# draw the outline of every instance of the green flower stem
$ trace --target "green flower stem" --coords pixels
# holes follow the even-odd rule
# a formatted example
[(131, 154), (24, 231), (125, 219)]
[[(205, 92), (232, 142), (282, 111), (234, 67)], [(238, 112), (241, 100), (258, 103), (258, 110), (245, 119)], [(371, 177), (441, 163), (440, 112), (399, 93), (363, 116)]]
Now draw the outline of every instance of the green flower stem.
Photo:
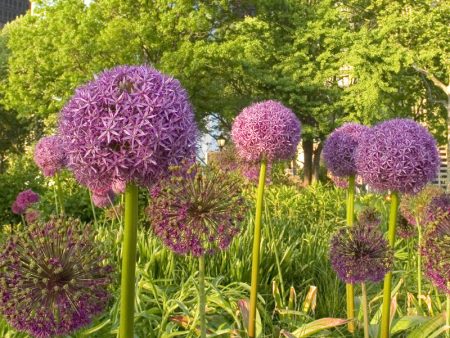
[(125, 219), (122, 258), (121, 292), (120, 313), (120, 321), (119, 338), (134, 338), (134, 312), (135, 290), (135, 281), (136, 259), (138, 208), (138, 189), (136, 185), (129, 183), (126, 188), (125, 197)]
[(63, 201), (63, 193), (61, 185), (60, 177), (59, 173), (56, 173), (55, 176), (56, 186), (56, 190), (59, 208), (59, 213), (61, 216), (65, 213)]
[[(346, 207), (347, 207), (346, 211), (347, 225), (349, 226), (353, 226), (354, 220), (354, 210), (355, 188), (355, 176), (350, 176), (348, 179), (347, 200)], [(348, 283), (346, 286), (346, 293), (347, 313), (347, 317), (350, 321), (348, 324), (348, 328), (349, 332), (354, 333), (355, 329), (354, 318), (354, 288), (353, 284)]]
[[(449, 338), (450, 336), (450, 294), (447, 293), (446, 308), (446, 324), (447, 328), (446, 333), (446, 337)], [(447, 285), (448, 288), (450, 288), (450, 282), (448, 282)]]
[(369, 318), (368, 309), (367, 292), (365, 282), (361, 283), (362, 297), (363, 316), (364, 318), (364, 336), (365, 338), (369, 338)]
[(205, 260), (204, 255), (203, 255), (199, 257), (199, 307), (200, 319), (201, 333), (200, 337), (202, 338), (206, 338), (206, 314), (205, 316), (206, 309), (206, 305), (205, 282)]
[[(385, 276), (384, 280), (383, 297), (382, 313), (381, 330), (381, 338), (388, 338), (390, 330), (390, 309), (391, 299), (392, 277), (392, 272), (388, 272)], [(399, 204), (399, 196), (397, 192), (391, 192), (391, 204), (389, 218), (388, 240), (391, 248), (394, 249), (398, 208)]]
[(88, 192), (89, 190), (89, 196), (90, 200), (91, 208), (93, 214), (94, 220), (94, 224), (97, 225), (97, 220), (96, 215), (95, 208), (92, 198), (92, 193), (89, 189)]
[(260, 248), (261, 236), (261, 224), (263, 204), (264, 186), (265, 186), (267, 162), (264, 158), (261, 162), (261, 164), (257, 194), (256, 212), (254, 233), (252, 257), (251, 293), (250, 294), (250, 308), (248, 328), (248, 334), (250, 338), (254, 338), (255, 336), (257, 297), (259, 277)]
[(417, 279), (418, 297), (418, 301), (420, 312), (421, 314), (422, 310), (422, 305), (421, 307), (422, 301), (421, 297), (422, 293), (422, 274), (421, 267), (422, 263), (421, 261), (422, 259), (420, 249), (421, 251), (422, 237), (422, 230), (417, 218), (416, 217), (416, 221), (418, 232), (418, 238), (417, 259)]

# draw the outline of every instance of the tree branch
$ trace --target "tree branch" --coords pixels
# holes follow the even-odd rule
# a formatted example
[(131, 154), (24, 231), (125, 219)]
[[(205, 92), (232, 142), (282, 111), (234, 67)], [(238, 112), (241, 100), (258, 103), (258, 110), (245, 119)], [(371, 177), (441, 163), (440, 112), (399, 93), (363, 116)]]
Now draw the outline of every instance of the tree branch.
[(442, 90), (443, 90), (446, 95), (450, 95), (450, 86), (447, 86), (428, 71), (415, 65), (413, 65), (413, 68), (418, 72), (424, 75), (430, 80), (432, 81), (434, 85), (438, 87)]

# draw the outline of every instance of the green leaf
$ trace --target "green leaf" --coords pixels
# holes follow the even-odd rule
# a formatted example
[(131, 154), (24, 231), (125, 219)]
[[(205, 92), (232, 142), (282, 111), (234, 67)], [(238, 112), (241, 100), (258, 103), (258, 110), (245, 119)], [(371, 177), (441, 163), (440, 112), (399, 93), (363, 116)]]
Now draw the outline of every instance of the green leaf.
[(412, 328), (418, 325), (422, 324), (428, 320), (428, 318), (421, 316), (406, 316), (399, 318), (393, 325), (391, 330), (391, 334), (395, 334)]
[(442, 326), (445, 325), (445, 318), (444, 314), (440, 314), (430, 319), (426, 322), (419, 326), (418, 328), (411, 332), (408, 338), (419, 338), (430, 337), (436, 330), (441, 329)]
[(294, 337), (299, 338), (308, 337), (319, 332), (323, 330), (333, 328), (342, 325), (347, 324), (350, 320), (343, 319), (339, 318), (322, 318), (309, 323), (304, 325), (299, 328), (292, 333), (289, 333), (287, 336), (284, 331), (283, 333), (287, 337)]

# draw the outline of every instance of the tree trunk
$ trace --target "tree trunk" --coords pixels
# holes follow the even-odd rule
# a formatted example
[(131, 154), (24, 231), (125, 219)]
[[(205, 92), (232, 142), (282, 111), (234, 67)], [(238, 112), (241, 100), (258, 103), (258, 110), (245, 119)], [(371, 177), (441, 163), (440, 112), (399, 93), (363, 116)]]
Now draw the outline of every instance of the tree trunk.
[(318, 145), (316, 148), (313, 153), (313, 165), (312, 182), (315, 183), (319, 182), (320, 177), (320, 162), (321, 154), (323, 147), (323, 143), (321, 142), (320, 141)]
[(311, 140), (304, 140), (303, 139), (302, 144), (304, 155), (304, 166), (303, 168), (304, 178), (303, 180), (305, 185), (310, 185), (312, 182), (312, 178), (313, 156), (313, 141)]

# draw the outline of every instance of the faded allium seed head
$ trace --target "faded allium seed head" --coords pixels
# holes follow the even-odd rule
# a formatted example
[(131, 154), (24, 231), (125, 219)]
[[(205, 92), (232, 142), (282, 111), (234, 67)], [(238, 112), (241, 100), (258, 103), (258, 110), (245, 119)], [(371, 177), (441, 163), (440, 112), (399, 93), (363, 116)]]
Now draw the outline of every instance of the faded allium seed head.
[(436, 142), (426, 128), (410, 119), (393, 119), (381, 123), (369, 129), (360, 139), (355, 158), (358, 172), (366, 183), (372, 188), (379, 191), (397, 191), (403, 193), (418, 193), (425, 185), (436, 177), (440, 162)]
[(75, 94), (61, 112), (59, 126), (59, 135), (63, 140), (68, 159), (68, 166), (73, 172), (78, 181), (93, 191), (98, 192), (112, 190), (114, 182), (135, 182), (149, 187), (167, 173), (169, 166), (179, 164), (184, 158), (194, 158), (198, 132), (194, 118), (194, 114), (186, 92), (177, 80), (169, 77), (148, 66), (120, 66), (99, 74), (96, 79), (76, 90)]
[(62, 142), (61, 138), (56, 135), (45, 137), (39, 140), (35, 147), (34, 154), (34, 160), (36, 164), (42, 171), (45, 176), (53, 176), (60, 170), (65, 167), (67, 159)]
[(361, 137), (369, 128), (365, 126), (355, 123), (347, 123), (342, 126), (331, 133), (327, 139), (324, 146), (323, 153), (324, 159), (328, 168), (334, 176), (342, 177), (347, 176), (352, 176), (357, 174), (357, 171), (355, 161), (355, 155), (358, 144)]
[(399, 237), (406, 239), (413, 237), (416, 233), (416, 227), (409, 222), (408, 221), (408, 220), (401, 215), (399, 215), (397, 219), (397, 223), (396, 232)]
[(65, 336), (78, 329), (91, 323), (94, 317), (104, 311), (110, 299), (108, 289), (111, 282), (112, 267), (104, 264), (104, 254), (99, 243), (94, 243), (90, 240), (91, 234), (90, 228), (73, 219), (58, 220), (54, 219), (45, 224), (31, 225), (24, 231), (12, 236), (4, 245), (0, 259), (0, 312), (10, 325), (19, 330), (38, 338)]
[(360, 224), (356, 224), (353, 228), (342, 228), (334, 235), (331, 242), (330, 255), (332, 265), (340, 279), (347, 283), (358, 283), (370, 281), (377, 282), (383, 279), (384, 275), (391, 269), (393, 261), (393, 253), (383, 235), (378, 228)]
[(240, 231), (239, 224), (245, 211), (245, 207), (241, 195), (241, 183), (239, 178), (232, 174), (222, 172), (213, 167), (205, 167), (196, 164), (172, 167), (172, 175), (151, 188), (151, 203), (147, 209), (147, 214), (150, 220), (154, 233), (174, 252), (180, 254), (190, 254), (194, 256), (199, 256), (226, 249), (230, 244), (232, 240)]
[(38, 202), (40, 198), (39, 194), (35, 193), (31, 189), (27, 189), (27, 190), (20, 192), (17, 196), (11, 208), (13, 213), (18, 214), (24, 214), (27, 209), (32, 205)]
[(416, 194), (407, 194), (403, 195), (400, 205), (400, 211), (403, 216), (411, 225), (416, 226), (418, 221), (421, 226), (425, 226), (428, 221), (428, 214), (427, 210), (432, 200), (436, 197), (442, 196), (444, 192), (441, 188), (431, 185), (427, 185), (426, 187)]
[(245, 160), (251, 162), (259, 162), (262, 158), (266, 158), (269, 162), (277, 160), (291, 159), (296, 153), (297, 146), (300, 139), (301, 127), (300, 122), (292, 111), (279, 102), (270, 100), (253, 104), (242, 111), (236, 118), (232, 127), (232, 138), (238, 153)]
[(424, 237), (423, 245), (421, 249), (424, 260), (425, 272), (428, 278), (440, 289), (450, 295), (449, 281), (450, 282), (450, 195), (444, 195), (433, 200), (432, 204), (435, 208), (433, 216)]

